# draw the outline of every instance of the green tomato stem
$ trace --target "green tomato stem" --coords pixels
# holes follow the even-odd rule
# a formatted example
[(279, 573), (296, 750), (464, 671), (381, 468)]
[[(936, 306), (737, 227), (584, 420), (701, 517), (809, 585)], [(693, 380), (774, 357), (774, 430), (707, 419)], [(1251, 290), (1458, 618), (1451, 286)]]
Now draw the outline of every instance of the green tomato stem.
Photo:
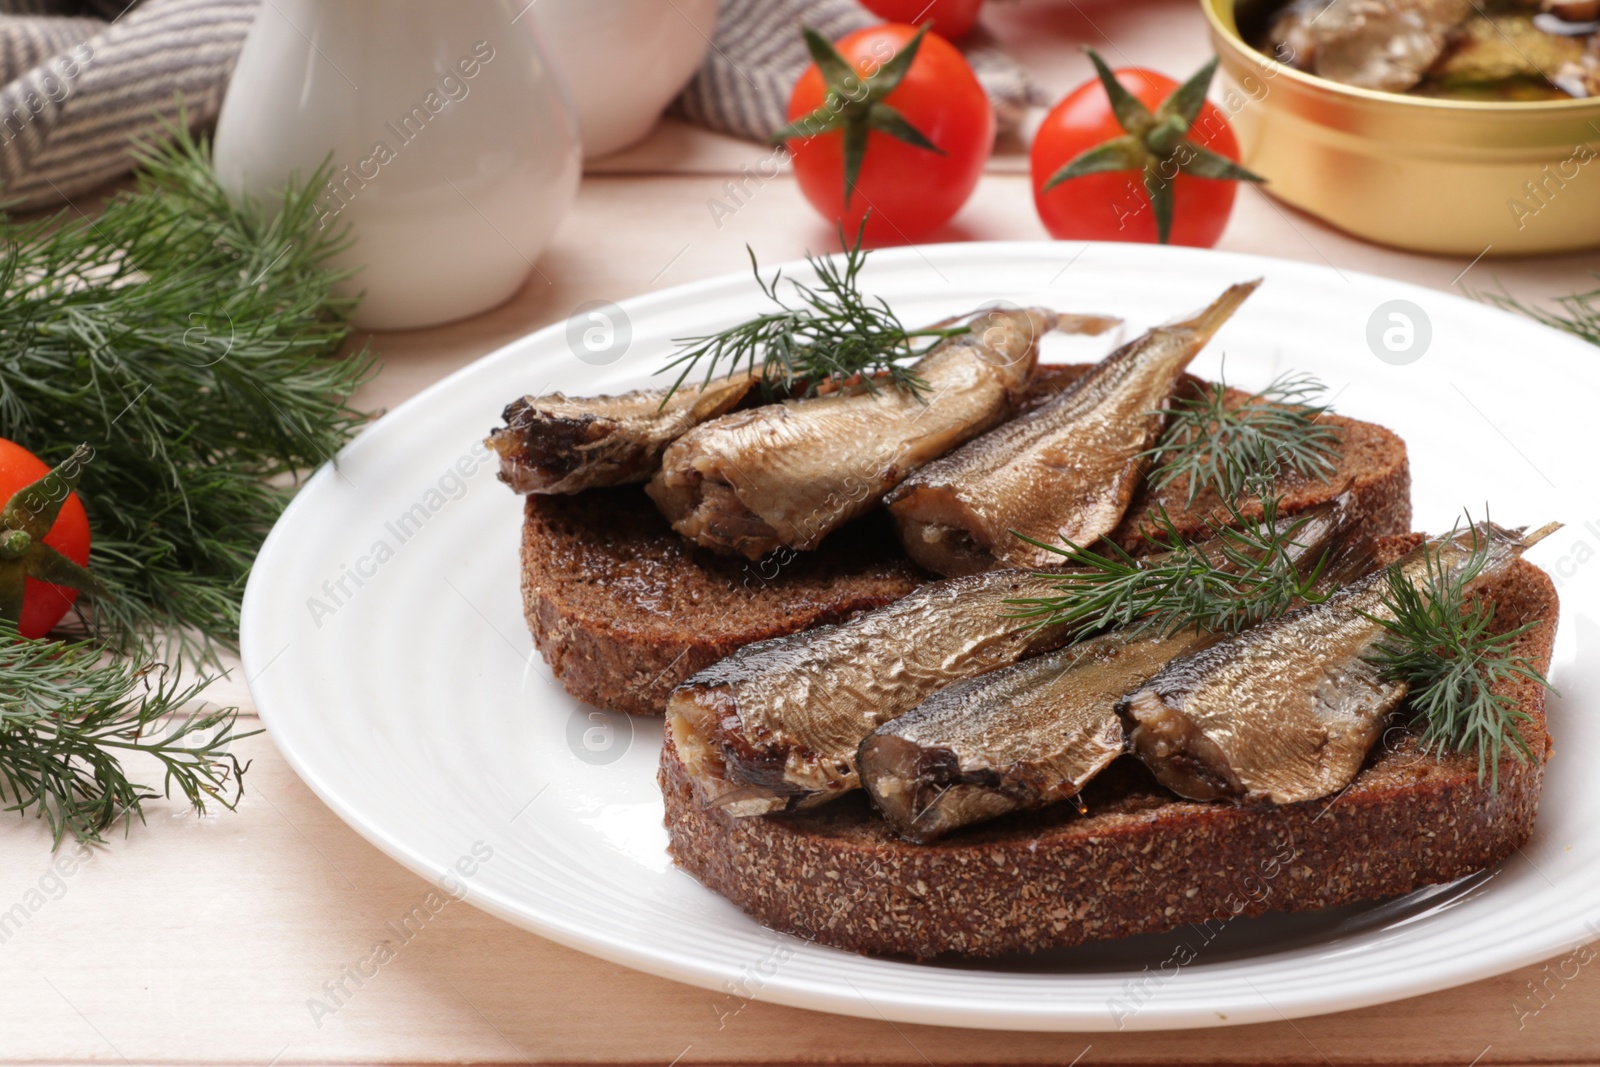
[(11, 560), (21, 559), (28, 554), (33, 545), (33, 539), (27, 532), (20, 530), (12, 530), (0, 536), (0, 559)]

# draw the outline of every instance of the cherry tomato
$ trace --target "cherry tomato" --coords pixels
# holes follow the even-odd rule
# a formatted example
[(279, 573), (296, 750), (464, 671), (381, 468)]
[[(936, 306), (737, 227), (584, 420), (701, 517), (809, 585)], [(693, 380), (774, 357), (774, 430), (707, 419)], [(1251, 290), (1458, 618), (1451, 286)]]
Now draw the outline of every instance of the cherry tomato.
[(983, 0), (861, 0), (862, 6), (886, 21), (919, 25), (931, 21), (933, 31), (948, 40), (958, 40), (970, 32), (977, 21)]
[[(1031, 151), (1031, 174), (1038, 214), (1048, 231), (1057, 239), (1157, 242), (1157, 222), (1139, 170), (1113, 171), (1074, 177), (1045, 192), (1042, 188), (1059, 169), (1085, 151), (1127, 134), (1110, 108), (1108, 93), (1100, 80), (1091, 79), (1070, 93), (1048, 115), (1036, 134)], [(1226, 226), (1236, 195), (1236, 182), (1176, 172), (1173, 188), (1173, 221), (1168, 243), (1201, 247), (1214, 246)], [(1236, 163), (1240, 157), (1237, 141), (1224, 115), (1213, 103), (1204, 103), (1190, 129), (1186, 139)], [(1162, 74), (1137, 68), (1115, 70), (1115, 78), (1152, 112), (1177, 88), (1177, 83)]]
[[(23, 637), (33, 639), (45, 636), (69, 611), (78, 594), (76, 590), (28, 578), (25, 584), (23, 608), (18, 628)], [(64, 501), (56, 520), (43, 542), (80, 566), (87, 566), (90, 550), (90, 533), (87, 515), (77, 495), (73, 493)], [(51, 468), (27, 450), (8, 440), (0, 439), (0, 507), (18, 492), (48, 474)]]
[[(914, 240), (950, 220), (970, 197), (993, 147), (996, 123), (988, 98), (962, 55), (943, 38), (930, 34), (924, 37), (902, 81), (881, 101), (941, 151), (936, 152), (875, 129), (868, 131), (859, 176), (846, 205), (844, 129), (788, 138), (795, 176), (804, 195), (824, 217), (835, 221), (852, 237), (866, 217), (864, 237), (870, 243)], [(848, 34), (834, 46), (859, 75), (869, 79), (920, 31), (910, 25), (886, 24)], [(828, 102), (828, 88), (815, 63), (802, 72), (792, 93), (788, 112), (791, 123), (807, 118)]]

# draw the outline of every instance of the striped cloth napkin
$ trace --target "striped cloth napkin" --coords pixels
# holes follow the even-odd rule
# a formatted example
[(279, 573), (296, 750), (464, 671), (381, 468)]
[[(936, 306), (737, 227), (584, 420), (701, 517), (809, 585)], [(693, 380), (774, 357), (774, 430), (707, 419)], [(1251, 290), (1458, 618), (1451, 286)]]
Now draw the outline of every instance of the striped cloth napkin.
[[(788, 100), (795, 81), (810, 60), (799, 27), (803, 22), (831, 40), (882, 21), (854, 0), (721, 0), (713, 43), (706, 60), (674, 106), (674, 112), (695, 123), (743, 138), (764, 142), (786, 123)], [(979, 26), (959, 46), (992, 101), (1001, 131), (1018, 128), (1029, 107), (1050, 104), (1022, 67)]]
[(57, 206), (130, 170), (128, 150), (131, 139), (159, 137), (163, 122), (173, 122), (181, 105), (195, 126), (214, 122), (231, 71), (256, 10), (255, 0), (43, 0), (0, 0), (0, 199), (15, 208)]
[[(57, 206), (130, 170), (129, 142), (157, 138), (183, 107), (192, 126), (205, 127), (215, 122), (229, 77), (260, 0), (0, 0), (0, 201), (15, 209)], [(715, 48), (675, 106), (687, 120), (737, 136), (764, 141), (783, 124), (789, 89), (808, 60), (797, 27), (802, 20), (833, 39), (878, 21), (853, 0), (721, 0)], [(1014, 124), (1038, 95), (1021, 68), (987, 39), (966, 46), (968, 57), (995, 103), (1002, 128)]]

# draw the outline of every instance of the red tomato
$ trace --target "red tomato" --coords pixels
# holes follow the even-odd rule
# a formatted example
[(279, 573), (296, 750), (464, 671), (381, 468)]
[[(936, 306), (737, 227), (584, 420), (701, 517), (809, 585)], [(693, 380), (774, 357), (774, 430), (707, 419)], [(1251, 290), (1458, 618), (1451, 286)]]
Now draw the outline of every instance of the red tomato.
[[(787, 141), (796, 178), (804, 195), (824, 217), (837, 221), (852, 238), (866, 215), (865, 239), (871, 243), (914, 240), (949, 220), (967, 200), (978, 182), (993, 145), (996, 124), (989, 100), (962, 55), (944, 39), (931, 34), (925, 37), (902, 82), (882, 100), (945, 154), (940, 154), (875, 130), (869, 132), (859, 177), (847, 208), (844, 199), (844, 132), (839, 129)], [(910, 25), (887, 24), (854, 32), (836, 43), (837, 50), (865, 78), (875, 73), (918, 31)], [(788, 115), (793, 122), (823, 106), (828, 88), (814, 63), (801, 74), (792, 93)]]
[[(1047, 230), (1057, 239), (1157, 242), (1157, 227), (1140, 171), (1122, 171), (1093, 174), (1070, 179), (1047, 192), (1040, 191), (1053, 174), (1085, 150), (1126, 134), (1110, 109), (1106, 89), (1093, 78), (1065, 97), (1047, 116), (1034, 139), (1031, 154), (1031, 171), (1037, 211)], [(1170, 244), (1210, 248), (1221, 237), (1235, 200), (1236, 182), (1178, 174), (1173, 190), (1174, 206)], [(1219, 108), (1207, 101), (1190, 129), (1187, 139), (1237, 163), (1240, 154), (1235, 136)], [(1115, 70), (1116, 79), (1153, 112), (1178, 84), (1164, 75), (1136, 67)]]
[[(23, 637), (33, 639), (45, 636), (69, 611), (78, 594), (76, 590), (30, 579), (26, 580), (23, 610), (18, 628)], [(44, 542), (80, 566), (87, 566), (90, 548), (89, 522), (82, 503), (75, 493), (68, 496)], [(0, 439), (0, 507), (21, 490), (48, 474), (51, 468), (27, 450), (7, 440)]]
[(969, 33), (977, 21), (983, 0), (861, 0), (862, 6), (886, 21), (917, 25), (932, 22), (932, 31), (949, 40), (957, 40)]

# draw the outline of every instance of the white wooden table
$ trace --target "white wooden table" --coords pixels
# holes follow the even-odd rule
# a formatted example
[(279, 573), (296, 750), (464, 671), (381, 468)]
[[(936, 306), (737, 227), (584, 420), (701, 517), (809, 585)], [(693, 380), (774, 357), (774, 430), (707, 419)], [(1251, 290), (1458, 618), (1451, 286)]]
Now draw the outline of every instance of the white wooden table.
[[(1450, 991), (1342, 1015), (1200, 1032), (1105, 1035), (995, 1034), (827, 1016), (755, 1002), (719, 1021), (719, 995), (632, 972), (519, 931), (463, 904), (451, 904), (359, 988), (345, 975), (429, 889), (346, 827), (296, 779), (267, 737), (239, 745), (252, 764), (240, 810), (198, 819), (173, 804), (150, 804), (148, 822), (82, 861), (70, 845), (52, 858), (44, 828), (33, 820), (0, 822), (0, 1063), (279, 1064), (516, 1062), (655, 1063), (873, 1062), (1286, 1063), (1600, 1063), (1600, 966), (1553, 962)], [(707, 206), (731, 175), (766, 152), (670, 124), (639, 148), (594, 170), (537, 274), (511, 303), (474, 319), (439, 329), (372, 338), (384, 368), (359, 399), (366, 408), (386, 408), (507, 341), (561, 318), (586, 299), (617, 299), (742, 268), (745, 242), (768, 264), (830, 247), (829, 233), (785, 176), (759, 185), (720, 227)], [(1185, 75), (1209, 54), (1198, 12), (1184, 0), (1126, 5), (1070, 1), (992, 8), (988, 21), (1056, 94), (1088, 75), (1076, 45), (1094, 43), (1113, 58)], [(1481, 263), (1404, 254), (1357, 242), (1246, 189), (1221, 247), (1376, 273), (1436, 287), (1503, 285), (1532, 300), (1588, 286), (1597, 255)], [(1001, 156), (943, 240), (1045, 238), (1035, 217), (1021, 156)], [(308, 1005), (344, 979), (348, 995), (334, 1014), (317, 1016)], [(212, 694), (250, 709), (248, 691), (237, 674)]]

